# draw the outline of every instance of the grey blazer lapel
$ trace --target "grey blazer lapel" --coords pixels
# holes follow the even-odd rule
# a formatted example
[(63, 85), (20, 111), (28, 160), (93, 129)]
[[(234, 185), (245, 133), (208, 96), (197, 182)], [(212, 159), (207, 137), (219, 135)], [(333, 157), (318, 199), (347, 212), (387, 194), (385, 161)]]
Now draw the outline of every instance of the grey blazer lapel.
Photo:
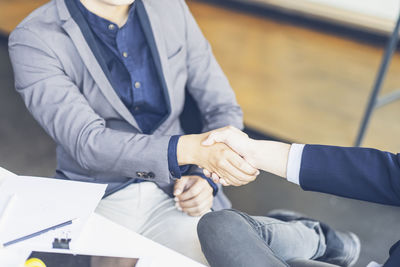
[(152, 8), (145, 0), (136, 0), (137, 2), (138, 14), (141, 25), (151, 51), (153, 58), (158, 74), (161, 85), (163, 87), (164, 93), (165, 98), (168, 110), (168, 114), (160, 124), (162, 124), (169, 116), (173, 107), (173, 100), (170, 82), (169, 77), (168, 59), (165, 45), (163, 41), (163, 35), (161, 29), (161, 23), (157, 15)]
[(94, 41), (94, 36), (80, 11), (73, 0), (57, 0), (58, 7), (61, 19), (65, 20), (63, 27), (74, 43), (83, 61), (87, 67), (93, 78), (105, 97), (119, 114), (129, 123), (140, 131), (141, 130), (133, 116), (123, 103), (115, 91), (108, 77), (107, 78), (108, 71), (104, 61), (100, 55), (100, 53)]

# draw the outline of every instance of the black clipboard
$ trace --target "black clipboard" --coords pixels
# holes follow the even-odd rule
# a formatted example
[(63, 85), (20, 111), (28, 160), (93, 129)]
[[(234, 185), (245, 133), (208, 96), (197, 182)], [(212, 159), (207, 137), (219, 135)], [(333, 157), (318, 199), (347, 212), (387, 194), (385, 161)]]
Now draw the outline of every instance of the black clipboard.
[(139, 259), (135, 258), (112, 257), (104, 256), (80, 255), (68, 254), (52, 252), (32, 252), (27, 260), (34, 259), (38, 259), (44, 263), (46, 267), (135, 267)]

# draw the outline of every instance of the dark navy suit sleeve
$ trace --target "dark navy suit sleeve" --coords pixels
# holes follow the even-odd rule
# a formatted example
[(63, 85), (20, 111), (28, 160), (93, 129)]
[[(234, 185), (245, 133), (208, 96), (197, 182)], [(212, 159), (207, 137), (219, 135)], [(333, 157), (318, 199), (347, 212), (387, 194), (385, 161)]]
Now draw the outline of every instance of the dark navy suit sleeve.
[(168, 164), (169, 170), (172, 176), (176, 178), (180, 179), (182, 175), (183, 175), (189, 170), (190, 166), (191, 165), (185, 165), (179, 166), (177, 158), (177, 147), (179, 139), (182, 135), (175, 135), (170, 138), (170, 139), (168, 147)]
[(389, 258), (383, 266), (386, 267), (396, 267), (400, 266), (400, 242), (399, 240), (390, 250), (390, 256)]
[(196, 168), (193, 169), (195, 170), (191, 170), (191, 165), (187, 165), (179, 166), (177, 159), (177, 146), (179, 139), (182, 135), (175, 135), (170, 138), (168, 149), (168, 164), (171, 175), (179, 179), (183, 175), (194, 175), (202, 177), (202, 178), (207, 180), (207, 181), (213, 189), (213, 195), (215, 196), (218, 192), (218, 186), (209, 178), (205, 177), (203, 173)]
[(394, 154), (373, 149), (363, 148), (350, 148), (329, 146), (313, 145), (306, 145), (303, 151), (300, 172), (300, 185), (305, 190), (321, 192), (340, 196), (383, 204), (400, 206), (400, 154)]

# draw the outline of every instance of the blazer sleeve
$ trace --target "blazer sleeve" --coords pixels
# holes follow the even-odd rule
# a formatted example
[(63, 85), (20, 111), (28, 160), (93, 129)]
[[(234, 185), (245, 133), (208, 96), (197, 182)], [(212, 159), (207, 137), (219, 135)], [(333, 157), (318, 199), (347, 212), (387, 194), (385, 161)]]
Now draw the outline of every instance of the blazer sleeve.
[(185, 33), (187, 48), (187, 58), (188, 74), (187, 89), (197, 103), (201, 112), (203, 121), (203, 131), (207, 131), (226, 126), (231, 125), (241, 129), (243, 128), (243, 116), (242, 111), (238, 104), (234, 93), (226, 77), (214, 56), (210, 45), (203, 35), (184, 0), (180, 0), (184, 15), (186, 28)]
[(303, 151), (300, 172), (300, 185), (305, 190), (327, 193), (350, 198), (390, 205), (400, 206), (400, 154), (396, 155), (388, 152), (383, 152), (375, 149), (363, 148), (351, 148), (317, 145), (306, 145)]
[[(64, 72), (62, 64), (50, 47), (40, 38), (36, 32), (32, 32), (29, 28), (17, 28), (9, 38), (9, 50), (15, 76), (15, 83), (16, 89), (23, 99), (27, 107), (34, 117), (50, 136), (84, 168), (93, 171), (112, 173), (125, 177), (146, 179), (151, 181), (169, 183), (170, 175), (168, 164), (167, 152), (170, 136), (157, 136), (129, 133), (108, 128), (104, 119), (95, 112), (79, 89)], [(149, 173), (148, 177), (143, 177), (143, 172)]]
[(400, 264), (400, 241), (398, 241), (395, 245), (394, 244), (390, 250), (388, 260), (384, 263), (383, 267), (392, 267), (399, 266)]

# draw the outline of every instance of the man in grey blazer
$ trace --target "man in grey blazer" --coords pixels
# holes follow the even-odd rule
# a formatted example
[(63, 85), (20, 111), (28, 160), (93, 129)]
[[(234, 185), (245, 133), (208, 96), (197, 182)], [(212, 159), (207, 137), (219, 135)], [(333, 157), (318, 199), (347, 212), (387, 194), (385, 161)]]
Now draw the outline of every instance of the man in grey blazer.
[(56, 178), (109, 184), (106, 195), (96, 211), (129, 228), (205, 264), (196, 233), (198, 217), (211, 209), (227, 208), (230, 204), (220, 188), (202, 174), (197, 165), (212, 171), (222, 177), (229, 177), (233, 180), (254, 179), (258, 172), (227, 146), (223, 144), (206, 147), (201, 146), (201, 142), (208, 134), (184, 135), (179, 120), (185, 100), (185, 89), (191, 94), (197, 103), (201, 112), (205, 132), (228, 125), (242, 128), (242, 114), (230, 85), (215, 59), (208, 43), (201, 33), (184, 0), (53, 0), (32, 13), (14, 30), (9, 39), (9, 51), (15, 75), (15, 85), (30, 112), (57, 144), (57, 165)]

